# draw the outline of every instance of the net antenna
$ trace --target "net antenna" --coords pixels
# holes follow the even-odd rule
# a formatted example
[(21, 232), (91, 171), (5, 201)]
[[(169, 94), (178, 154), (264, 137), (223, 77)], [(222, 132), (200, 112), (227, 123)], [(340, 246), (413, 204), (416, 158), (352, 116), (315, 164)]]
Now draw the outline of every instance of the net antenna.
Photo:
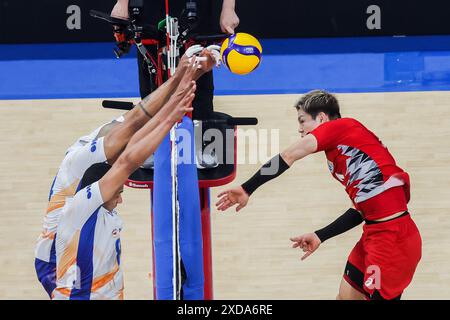
[[(172, 242), (173, 264), (173, 273), (172, 277), (173, 287), (173, 300), (181, 300), (182, 283), (181, 268), (180, 237), (180, 232), (179, 228), (180, 224), (180, 214), (178, 190), (178, 176), (177, 171), (178, 157), (178, 153), (176, 133), (177, 123), (170, 129), (171, 153), (171, 167), (172, 201)], [(177, 42), (179, 34), (178, 27), (178, 19), (169, 16), (169, 1), (166, 0), (166, 27), (167, 45), (166, 50), (167, 58), (168, 76), (170, 77), (176, 72), (176, 64), (179, 53), (177, 46)]]

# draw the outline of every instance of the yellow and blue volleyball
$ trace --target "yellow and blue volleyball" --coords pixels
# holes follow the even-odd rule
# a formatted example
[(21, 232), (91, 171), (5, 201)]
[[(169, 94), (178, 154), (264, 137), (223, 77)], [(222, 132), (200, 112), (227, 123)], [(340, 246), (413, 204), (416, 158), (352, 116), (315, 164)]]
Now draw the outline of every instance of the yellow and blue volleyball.
[(250, 73), (258, 67), (261, 61), (262, 53), (262, 47), (259, 41), (251, 35), (246, 33), (236, 33), (227, 38), (222, 44), (220, 53), (223, 64), (233, 73), (243, 75)]

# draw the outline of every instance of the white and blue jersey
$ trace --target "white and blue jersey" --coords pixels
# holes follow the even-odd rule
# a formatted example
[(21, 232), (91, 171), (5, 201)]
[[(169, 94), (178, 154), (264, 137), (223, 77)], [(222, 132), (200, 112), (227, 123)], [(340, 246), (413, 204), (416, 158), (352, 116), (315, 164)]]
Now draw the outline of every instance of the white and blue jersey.
[(103, 201), (98, 182), (97, 182), (77, 192), (72, 199), (68, 200), (62, 211), (57, 229), (55, 245), (56, 257), (56, 287), (52, 294), (52, 299), (65, 300), (72, 299), (76, 300), (123, 299), (123, 276), (120, 264), (121, 247), (120, 242), (120, 233), (122, 229), (122, 222), (116, 211), (111, 212), (102, 207)]
[[(69, 147), (56, 175), (52, 184), (49, 196), (47, 210), (44, 220), (42, 233), (38, 237), (35, 249), (35, 266), (38, 278), (50, 296), (56, 285), (55, 281), (56, 275), (56, 263), (55, 240), (58, 223), (62, 210), (68, 199), (74, 196), (78, 189), (79, 183), (87, 169), (94, 164), (107, 161), (104, 149), (103, 138), (96, 139), (99, 132), (106, 124), (104, 124), (86, 136), (80, 137), (73, 145)], [(119, 117), (116, 121), (123, 122), (123, 117)]]

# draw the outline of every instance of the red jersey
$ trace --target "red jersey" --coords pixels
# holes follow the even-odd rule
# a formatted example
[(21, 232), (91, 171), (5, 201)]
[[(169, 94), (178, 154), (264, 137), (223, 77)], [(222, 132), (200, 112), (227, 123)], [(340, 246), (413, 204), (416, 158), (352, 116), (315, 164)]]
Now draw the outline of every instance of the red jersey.
[(357, 209), (361, 211), (366, 219), (373, 220), (382, 218), (394, 213), (408, 210), (406, 205), (409, 200), (409, 177), (407, 173), (397, 166), (393, 157), (377, 136), (355, 119), (347, 118), (342, 118), (323, 123), (311, 132), (317, 140), (318, 146), (316, 152), (325, 151), (328, 162), (328, 167), (331, 173), (340, 183), (344, 185), (349, 196)]

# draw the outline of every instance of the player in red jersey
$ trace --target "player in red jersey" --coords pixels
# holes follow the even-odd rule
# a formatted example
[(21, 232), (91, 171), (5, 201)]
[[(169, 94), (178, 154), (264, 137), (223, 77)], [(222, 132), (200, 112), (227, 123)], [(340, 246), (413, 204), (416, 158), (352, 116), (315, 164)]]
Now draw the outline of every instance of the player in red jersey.
[(315, 251), (325, 240), (347, 231), (365, 221), (361, 238), (349, 255), (337, 299), (399, 299), (405, 288), (410, 284), (421, 256), (421, 239), (420, 234), (408, 211), (407, 204), (410, 197), (410, 184), (408, 174), (397, 166), (394, 159), (388, 150), (375, 135), (354, 118), (341, 118), (338, 101), (332, 94), (321, 90), (315, 90), (304, 95), (295, 106), (298, 112), (300, 139), (268, 162), (251, 178), (239, 187), (227, 190), (219, 194), (220, 199), (216, 204), (218, 210), (223, 211), (237, 204), (236, 212), (245, 207), (251, 194), (262, 184), (279, 176), (295, 162), (315, 152), (324, 151), (330, 172), (345, 188), (354, 206), (329, 225), (315, 232), (291, 238), (294, 248), (301, 248), (305, 253), (302, 260)]

